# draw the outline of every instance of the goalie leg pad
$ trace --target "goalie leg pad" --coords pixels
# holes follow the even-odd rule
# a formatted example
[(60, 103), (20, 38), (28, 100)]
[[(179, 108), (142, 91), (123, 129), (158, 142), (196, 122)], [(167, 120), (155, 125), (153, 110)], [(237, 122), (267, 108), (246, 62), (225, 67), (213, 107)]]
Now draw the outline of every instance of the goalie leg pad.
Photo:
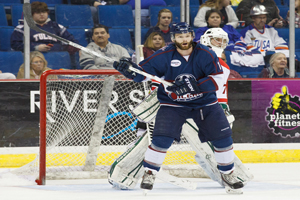
[[(218, 182), (220, 185), (224, 186), (224, 184), (221, 178), (220, 173), (217, 167), (217, 163), (214, 154), (214, 148), (212, 144), (208, 142), (202, 143), (200, 141), (198, 137), (198, 129), (195, 123), (190, 119), (189, 120), (188, 118), (187, 123), (185, 123), (182, 129), (182, 132), (192, 147), (196, 152), (197, 153), (195, 158), (196, 160), (204, 170), (211, 179)], [(244, 185), (249, 181), (253, 179), (253, 176), (236, 155), (234, 153), (234, 159), (235, 173), (239, 175), (237, 176), (242, 180)]]
[(120, 156), (111, 166), (111, 168), (108, 175), (108, 179), (110, 183), (117, 187), (124, 189), (134, 189), (139, 180), (143, 175), (144, 173), (144, 169), (142, 165), (143, 163), (144, 155), (147, 149), (148, 144), (148, 135), (146, 134), (139, 138), (138, 140), (135, 144)]

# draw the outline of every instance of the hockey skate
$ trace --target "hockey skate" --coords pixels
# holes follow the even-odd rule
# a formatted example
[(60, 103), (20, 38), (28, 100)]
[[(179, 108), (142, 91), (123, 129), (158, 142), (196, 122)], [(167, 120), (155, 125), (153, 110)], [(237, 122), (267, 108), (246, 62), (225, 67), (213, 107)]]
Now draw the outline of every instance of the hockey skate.
[(223, 180), (225, 185), (225, 189), (228, 194), (243, 194), (242, 187), (243, 189), (244, 185), (243, 183), (236, 174), (235, 174), (233, 170), (230, 174), (225, 174), (221, 173), (222, 180)]
[[(140, 188), (146, 190), (144, 191), (145, 193), (147, 189), (148, 190), (152, 190), (155, 179), (155, 174), (150, 170), (146, 170), (143, 176), (141, 183)], [(146, 196), (146, 193), (145, 194)]]

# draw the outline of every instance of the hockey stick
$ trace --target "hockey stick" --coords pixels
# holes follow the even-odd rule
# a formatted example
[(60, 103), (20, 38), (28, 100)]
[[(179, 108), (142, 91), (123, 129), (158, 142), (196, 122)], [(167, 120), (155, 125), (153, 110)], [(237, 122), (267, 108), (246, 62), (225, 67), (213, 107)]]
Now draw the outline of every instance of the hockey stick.
[[(33, 19), (31, 13), (31, 4), (29, 3), (24, 3), (23, 7), (23, 11), (24, 17), (29, 27), (34, 30), (48, 35), (66, 44), (77, 48), (88, 53), (98, 57), (101, 58), (102, 58), (110, 62), (113, 62), (118, 61), (113, 59), (106, 56), (104, 56), (96, 52), (86, 48), (80, 45), (66, 39), (60, 37), (54, 34), (48, 32), (36, 26), (36, 24)], [(166, 85), (170, 86), (174, 85), (173, 84), (164, 80), (160, 78), (147, 73), (137, 69), (131, 66), (129, 66), (129, 70), (133, 71), (151, 79), (152, 79), (156, 80)]]

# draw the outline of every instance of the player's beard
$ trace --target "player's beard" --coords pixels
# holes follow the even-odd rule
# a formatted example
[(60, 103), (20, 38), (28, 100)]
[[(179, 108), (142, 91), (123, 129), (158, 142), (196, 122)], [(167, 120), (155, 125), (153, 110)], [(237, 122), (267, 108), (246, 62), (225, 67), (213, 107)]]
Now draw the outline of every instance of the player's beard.
[(183, 47), (182, 44), (175, 41), (175, 45), (180, 49), (183, 50), (187, 50), (191, 48), (192, 46), (193, 41), (191, 40), (188, 44), (187, 46)]

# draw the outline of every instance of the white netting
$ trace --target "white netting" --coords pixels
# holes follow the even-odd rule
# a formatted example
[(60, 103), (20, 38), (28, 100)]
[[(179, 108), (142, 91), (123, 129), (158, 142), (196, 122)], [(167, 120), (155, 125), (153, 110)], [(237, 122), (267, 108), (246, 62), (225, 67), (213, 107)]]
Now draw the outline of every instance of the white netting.
[[(126, 149), (127, 145), (136, 139), (136, 128), (137, 118), (130, 112), (134, 107), (145, 98), (145, 91), (143, 83), (136, 83), (132, 81), (124, 79), (115, 79), (107, 116), (100, 146), (97, 152), (97, 159), (93, 171), (85, 171), (86, 159), (99, 104), (104, 80), (102, 76), (74, 76), (70, 75), (68, 76), (59, 76), (57, 80), (47, 80), (47, 96), (46, 100), (47, 114), (47, 123), (46, 152), (47, 179), (98, 178), (106, 178), (110, 166)], [(164, 164), (163, 168), (168, 170), (173, 174), (182, 177), (199, 177), (203, 176), (203, 171), (196, 163), (194, 159), (195, 152), (194, 152), (183, 137), (180, 144), (174, 143), (168, 152)], [(13, 172), (22, 175), (30, 175), (38, 178), (39, 164), (39, 156), (37, 155), (36, 159), (32, 162), (18, 169)]]

